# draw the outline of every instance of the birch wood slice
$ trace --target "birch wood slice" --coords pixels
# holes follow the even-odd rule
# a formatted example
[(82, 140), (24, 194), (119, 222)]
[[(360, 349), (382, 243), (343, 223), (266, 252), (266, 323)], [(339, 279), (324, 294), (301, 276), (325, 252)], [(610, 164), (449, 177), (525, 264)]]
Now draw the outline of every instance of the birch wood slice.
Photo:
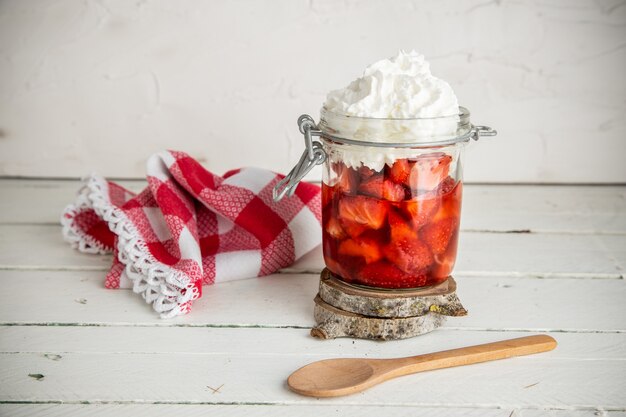
[(312, 337), (324, 339), (331, 339), (339, 337), (349, 337), (379, 340), (392, 340), (409, 338), (429, 332), (441, 326), (447, 317), (439, 314), (431, 313), (421, 316), (402, 318), (381, 318), (369, 317), (350, 312), (343, 311), (328, 304), (318, 295), (315, 299), (314, 317), (318, 325), (311, 330)]
[(455, 316), (465, 316), (467, 312), (456, 295), (456, 281), (451, 277), (439, 285), (422, 289), (389, 291), (363, 288), (347, 284), (334, 277), (328, 269), (324, 269), (321, 274), (319, 293), (320, 298), (326, 303), (343, 311), (370, 317), (387, 318), (405, 318), (423, 316), (433, 313), (440, 315)]

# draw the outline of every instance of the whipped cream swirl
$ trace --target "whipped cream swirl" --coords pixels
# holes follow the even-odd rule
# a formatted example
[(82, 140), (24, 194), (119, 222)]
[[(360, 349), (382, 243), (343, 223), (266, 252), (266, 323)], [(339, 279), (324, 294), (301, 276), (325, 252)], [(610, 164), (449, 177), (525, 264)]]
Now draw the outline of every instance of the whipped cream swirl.
[(398, 119), (415, 118), (427, 118), (458, 115), (459, 111), (458, 100), (449, 84), (445, 81), (435, 77), (431, 73), (429, 64), (422, 55), (414, 51), (408, 52), (400, 51), (395, 57), (381, 60), (372, 64), (365, 69), (363, 76), (355, 80), (345, 88), (332, 91), (328, 94), (324, 107), (328, 110), (337, 113), (350, 116), (377, 118), (394, 118)]
[[(346, 88), (332, 91), (328, 94), (320, 120), (320, 128), (331, 136), (366, 142), (414, 144), (449, 140), (458, 136), (459, 108), (457, 97), (448, 83), (432, 75), (429, 63), (425, 61), (424, 56), (414, 51), (408, 52), (401, 51), (394, 57), (376, 62), (365, 69), (363, 76), (353, 81)], [(351, 146), (336, 150), (338, 157), (349, 166), (357, 168), (363, 164), (377, 171), (386, 165), (392, 165), (396, 159), (414, 157), (418, 154), (429, 152), (428, 148), (419, 150), (410, 148), (373, 147), (365, 146)]]

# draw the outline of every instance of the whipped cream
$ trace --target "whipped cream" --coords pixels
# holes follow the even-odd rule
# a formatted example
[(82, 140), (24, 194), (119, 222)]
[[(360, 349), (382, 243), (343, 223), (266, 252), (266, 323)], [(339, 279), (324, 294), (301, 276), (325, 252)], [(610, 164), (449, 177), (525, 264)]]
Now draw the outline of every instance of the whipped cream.
[(408, 52), (400, 51), (395, 57), (381, 60), (372, 64), (365, 69), (363, 76), (355, 80), (345, 88), (332, 91), (328, 94), (324, 107), (328, 110), (337, 113), (350, 116), (381, 118), (427, 118), (458, 115), (459, 111), (458, 100), (449, 84), (445, 81), (433, 76), (430, 70), (430, 64), (425, 60), (424, 56), (414, 51)]
[[(414, 51), (408, 52), (400, 51), (396, 56), (373, 63), (365, 69), (363, 76), (353, 81), (345, 88), (332, 91), (328, 94), (323, 108), (320, 126), (333, 136), (360, 141), (383, 143), (420, 143), (451, 139), (457, 136), (457, 126), (460, 112), (457, 97), (448, 83), (432, 75), (429, 64), (422, 55)], [(342, 150), (340, 157), (347, 165), (356, 168), (362, 164), (379, 171), (386, 164), (391, 165), (396, 159), (414, 156), (421, 152), (408, 148), (398, 148), (360, 146)]]

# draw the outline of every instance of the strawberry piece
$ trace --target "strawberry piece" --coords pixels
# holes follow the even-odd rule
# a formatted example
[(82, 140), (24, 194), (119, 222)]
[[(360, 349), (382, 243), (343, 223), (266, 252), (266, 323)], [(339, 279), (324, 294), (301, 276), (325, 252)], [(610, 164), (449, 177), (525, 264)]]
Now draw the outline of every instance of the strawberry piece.
[(366, 264), (378, 261), (382, 258), (382, 254), (377, 242), (371, 239), (362, 238), (360, 239), (348, 239), (341, 242), (338, 250), (339, 254), (364, 258)]
[(438, 152), (421, 156), (416, 160), (409, 177), (409, 185), (412, 190), (423, 191), (428, 191), (433, 190), (438, 187), (441, 182), (448, 176), (449, 171), (449, 167), (452, 161), (452, 157), (444, 153)]
[(408, 275), (393, 265), (383, 261), (379, 261), (365, 266), (361, 271), (358, 277), (360, 283), (371, 286), (387, 288), (412, 288), (426, 285), (427, 281), (427, 277), (425, 273), (421, 273), (414, 275)]
[(322, 207), (326, 207), (331, 203), (333, 196), (333, 188), (329, 186), (322, 182), (321, 193)]
[(443, 182), (439, 190), (441, 203), (439, 208), (432, 218), (433, 223), (449, 218), (456, 218), (458, 223), (460, 217), (462, 196), (462, 184), (459, 180), (455, 185), (451, 184), (455, 181), (448, 177)]
[(409, 179), (411, 172), (411, 165), (407, 159), (400, 159), (395, 161), (389, 170), (389, 176), (391, 180), (398, 184), (409, 185)]
[(394, 211), (390, 211), (388, 217), (388, 221), (390, 228), (390, 237), (391, 241), (398, 241), (408, 239), (417, 239), (418, 237), (416, 230), (412, 226), (406, 222), (402, 216), (398, 214)]
[(401, 270), (408, 273), (419, 273), (430, 265), (433, 261), (432, 255), (427, 245), (422, 242), (414, 228), (410, 225), (399, 215), (393, 212), (389, 212), (390, 238), (390, 243), (385, 247), (384, 252), (386, 258)]
[(352, 195), (356, 193), (357, 188), (358, 184), (359, 176), (358, 172), (342, 163), (338, 163), (332, 166), (337, 175), (336, 181), (334, 186), (336, 191), (339, 192)]
[(364, 284), (379, 287), (390, 288), (394, 288), (397, 283), (401, 282), (405, 276), (405, 274), (395, 266), (383, 261), (377, 262), (366, 265), (361, 271), (359, 275), (359, 280)]
[(389, 201), (396, 202), (404, 200), (405, 194), (404, 187), (389, 180), (383, 179), (383, 174), (378, 174), (362, 181), (358, 188), (359, 193), (378, 198), (383, 198)]
[(434, 255), (439, 255), (445, 252), (454, 234), (458, 232), (459, 221), (458, 217), (450, 217), (428, 224), (421, 229), (420, 234), (422, 239), (430, 248)]
[(407, 238), (397, 241), (392, 241), (385, 247), (384, 251), (385, 257), (402, 271), (412, 274), (419, 274), (429, 267), (433, 261), (433, 257), (428, 246), (418, 238), (411, 239)]
[(338, 215), (345, 230), (355, 223), (371, 229), (378, 229), (384, 226), (388, 210), (388, 205), (383, 201), (359, 195), (357, 196), (345, 196), (340, 199), (338, 207)]
[(441, 200), (439, 196), (434, 196), (431, 194), (423, 194), (413, 199), (403, 202), (401, 207), (411, 220), (413, 226), (418, 229), (425, 225), (433, 216), (437, 211), (440, 205)]
[(342, 220), (341, 223), (343, 229), (351, 238), (355, 238), (359, 236), (368, 230), (368, 226), (363, 224), (352, 221)]
[(405, 191), (404, 186), (396, 183), (386, 179), (383, 183), (383, 198), (389, 201), (395, 202), (399, 202), (405, 199)]
[(326, 225), (325, 231), (331, 236), (336, 239), (342, 239), (346, 237), (346, 235), (339, 221), (334, 217), (330, 217)]
[(439, 195), (443, 195), (448, 193), (452, 191), (454, 188), (456, 184), (456, 182), (452, 177), (448, 176), (441, 182), (439, 186), (437, 191)]
[(362, 165), (358, 170), (359, 175), (361, 180), (362, 181), (371, 177), (377, 173), (377, 172), (368, 167), (364, 165)]
[(456, 251), (456, 247), (453, 249), (451, 244), (448, 249), (444, 254), (435, 257), (435, 261), (433, 264), (430, 275), (433, 280), (441, 282), (447, 278), (451, 274), (453, 267), (455, 263)]

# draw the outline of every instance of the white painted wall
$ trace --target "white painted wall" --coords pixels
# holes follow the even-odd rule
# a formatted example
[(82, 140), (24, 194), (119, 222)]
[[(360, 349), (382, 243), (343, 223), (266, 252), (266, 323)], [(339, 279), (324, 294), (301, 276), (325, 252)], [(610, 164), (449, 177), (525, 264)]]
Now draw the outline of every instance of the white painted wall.
[(297, 159), (303, 146), (294, 121), (303, 111), (316, 116), (327, 91), (344, 85), (360, 73), (366, 64), (395, 53), (398, 48), (417, 48), (431, 60), (434, 73), (449, 81), (477, 124), (490, 124), (500, 131), (499, 137), (471, 145), (466, 172), (466, 180), (496, 182), (626, 182), (626, 1), (618, 0), (454, 1), (450, 0), (402, 1), (236, 0), (186, 1), (0, 0), (0, 175), (75, 177), (93, 171), (116, 177), (139, 177), (144, 173), (144, 161), (151, 153), (164, 148), (186, 150), (216, 172), (251, 164), (286, 172)]

